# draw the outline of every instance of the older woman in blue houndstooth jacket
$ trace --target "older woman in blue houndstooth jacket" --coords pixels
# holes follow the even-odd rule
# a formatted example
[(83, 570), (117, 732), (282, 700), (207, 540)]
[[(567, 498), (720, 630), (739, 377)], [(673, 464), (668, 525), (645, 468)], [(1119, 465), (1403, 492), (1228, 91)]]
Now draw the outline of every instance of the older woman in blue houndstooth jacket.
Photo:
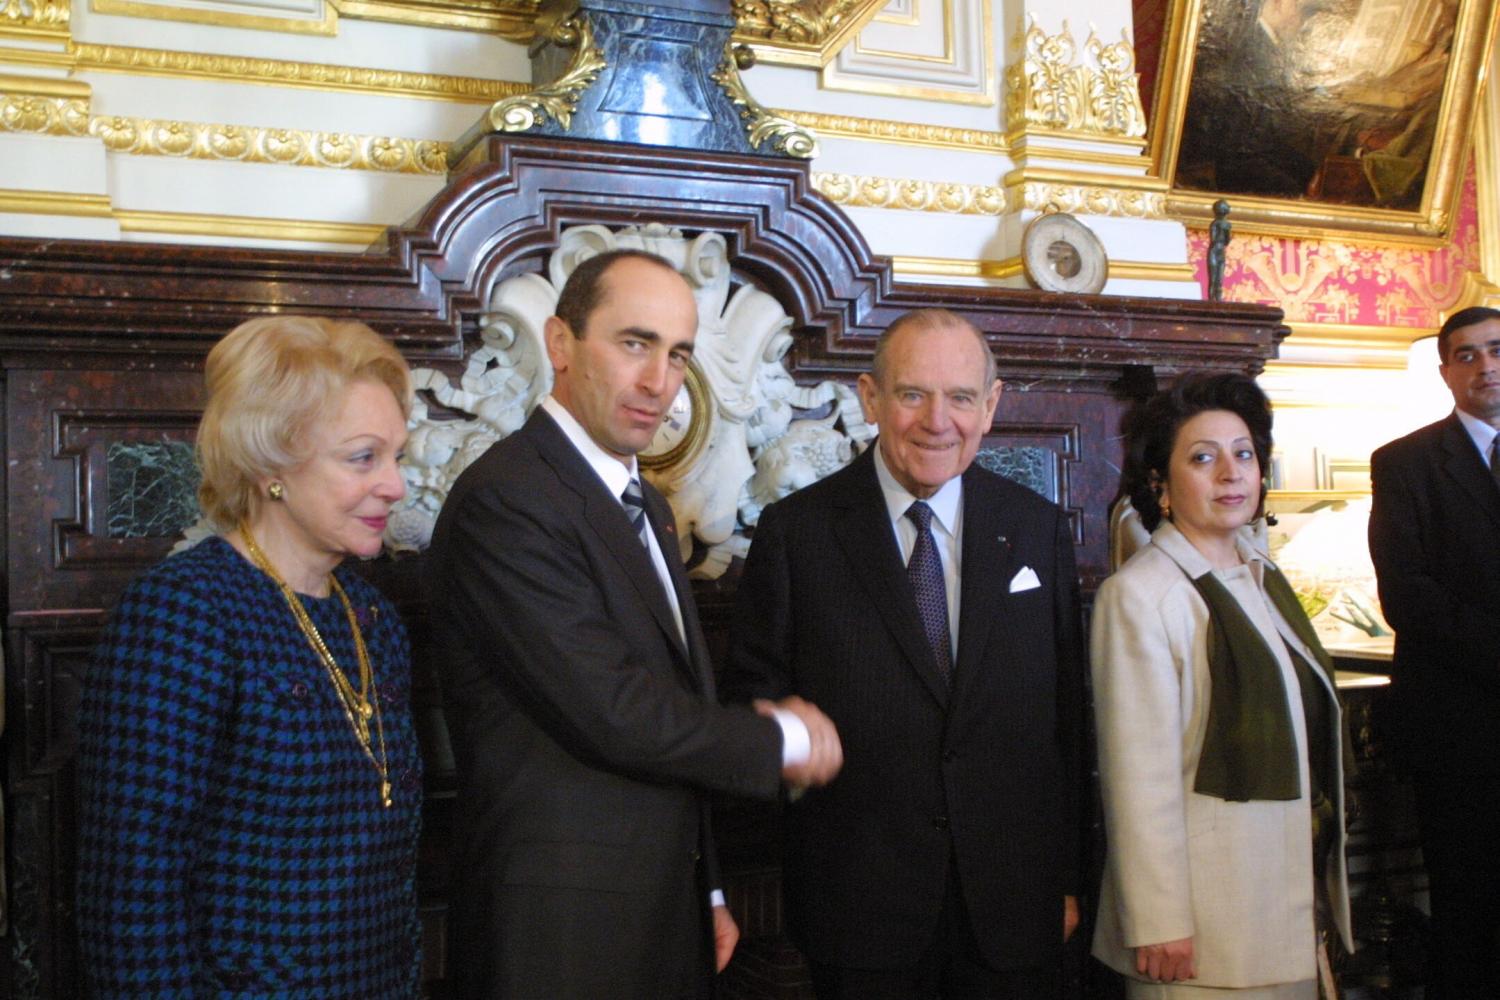
[(81, 799), (78, 915), (86, 978), (97, 997), (411, 998), (418, 994), (420, 953), (415, 890), (415, 857), (421, 789), (420, 764), (408, 703), (410, 664), (405, 632), (389, 602), (341, 562), (379, 553), (387, 513), (405, 492), (398, 461), (411, 397), (410, 374), (397, 351), (362, 324), (277, 316), (244, 323), (215, 346), (206, 365), (208, 401), (198, 434), (202, 509), (226, 531), (164, 561), (125, 591), (85, 681), (79, 722)]

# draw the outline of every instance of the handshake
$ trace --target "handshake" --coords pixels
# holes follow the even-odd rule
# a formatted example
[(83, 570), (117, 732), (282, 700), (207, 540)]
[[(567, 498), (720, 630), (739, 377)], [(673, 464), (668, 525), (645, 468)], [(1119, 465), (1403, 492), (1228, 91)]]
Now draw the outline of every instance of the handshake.
[(843, 764), (842, 744), (834, 724), (823, 712), (814, 705), (797, 696), (791, 696), (776, 702), (763, 699), (754, 702), (754, 709), (764, 716), (772, 716), (778, 711), (791, 713), (803, 723), (807, 730), (810, 743), (810, 753), (805, 761), (789, 763), (783, 767), (782, 776), (785, 783), (794, 789), (826, 785), (837, 775)]

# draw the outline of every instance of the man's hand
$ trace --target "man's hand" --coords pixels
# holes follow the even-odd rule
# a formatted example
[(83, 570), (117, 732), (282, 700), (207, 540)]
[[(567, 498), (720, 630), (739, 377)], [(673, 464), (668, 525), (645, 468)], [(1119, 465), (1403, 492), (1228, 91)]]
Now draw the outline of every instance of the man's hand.
[(795, 714), (807, 728), (810, 740), (810, 755), (807, 761), (799, 764), (791, 764), (783, 768), (783, 780), (793, 788), (827, 785), (834, 778), (842, 767), (843, 757), (841, 742), (833, 722), (814, 705), (795, 695), (775, 703), (765, 700), (755, 701), (754, 708), (763, 715), (771, 716), (777, 709)]
[(714, 939), (716, 960), (716, 972), (722, 972), (729, 962), (739, 939), (740, 933), (736, 923), (727, 908), (721, 905), (715, 905), (712, 910)]
[(1065, 904), (1063, 934), (1063, 941), (1067, 942), (1078, 927), (1080, 920), (1080, 914), (1076, 896), (1067, 895), (1064, 899)]
[(1136, 951), (1136, 971), (1158, 982), (1170, 982), (1195, 978), (1196, 970), (1193, 953), (1193, 938), (1189, 938), (1138, 947)]

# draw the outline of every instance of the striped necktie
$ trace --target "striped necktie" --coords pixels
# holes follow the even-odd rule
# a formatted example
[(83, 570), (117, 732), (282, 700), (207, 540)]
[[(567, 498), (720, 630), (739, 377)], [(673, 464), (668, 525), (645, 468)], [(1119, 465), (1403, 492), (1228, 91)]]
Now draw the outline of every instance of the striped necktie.
[(643, 545), (650, 551), (649, 533), (651, 529), (646, 514), (644, 498), (640, 481), (632, 476), (621, 496), (621, 501), (625, 510)]

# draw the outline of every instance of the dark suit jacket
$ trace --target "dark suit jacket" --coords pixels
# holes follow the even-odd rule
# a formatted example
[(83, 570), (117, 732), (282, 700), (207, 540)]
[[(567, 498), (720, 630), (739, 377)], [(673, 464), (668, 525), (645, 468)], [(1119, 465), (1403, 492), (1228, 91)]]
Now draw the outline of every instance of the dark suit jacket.
[(1500, 493), (1476, 447), (1455, 414), (1381, 447), (1372, 456), (1373, 507), (1369, 528), (1370, 551), (1377, 572), (1382, 612), (1396, 631), (1392, 707), (1400, 741), (1415, 763), (1462, 773), (1500, 775)]
[[(830, 715), (842, 737), (846, 765), (830, 787), (810, 791), (787, 809), (784, 893), (792, 938), (811, 960), (849, 968), (896, 968), (914, 965), (933, 938), (952, 854), (983, 955), (995, 968), (1022, 968), (1053, 960), (1061, 946), (1064, 895), (1077, 892), (1078, 833), (1076, 793), (1080, 784), (1081, 694), (1084, 660), (1073, 544), (1064, 514), (1031, 491), (974, 466), (964, 474), (960, 627), (952, 690), (941, 678), (924, 635), (875, 471), (872, 447), (846, 469), (768, 508), (761, 516), (739, 591), (739, 607), (724, 691), (737, 699), (799, 693)], [(1010, 580), (1029, 565), (1042, 586), (1011, 594)]]
[(707, 896), (714, 879), (704, 790), (772, 797), (780, 781), (781, 737), (777, 724), (743, 708), (720, 708), (690, 586), (677, 559), (670, 512), (659, 494), (646, 485), (647, 512), (670, 566), (688, 640), (684, 646), (649, 556), (623, 509), (550, 417), (539, 409), (521, 430), (493, 447), (460, 476), (444, 505), (434, 534), (431, 573), (436, 621), (445, 649), (440, 673), (459, 774), (458, 831), (450, 959), (458, 997), (477, 998), (650, 998), (678, 996), (708, 969)]

